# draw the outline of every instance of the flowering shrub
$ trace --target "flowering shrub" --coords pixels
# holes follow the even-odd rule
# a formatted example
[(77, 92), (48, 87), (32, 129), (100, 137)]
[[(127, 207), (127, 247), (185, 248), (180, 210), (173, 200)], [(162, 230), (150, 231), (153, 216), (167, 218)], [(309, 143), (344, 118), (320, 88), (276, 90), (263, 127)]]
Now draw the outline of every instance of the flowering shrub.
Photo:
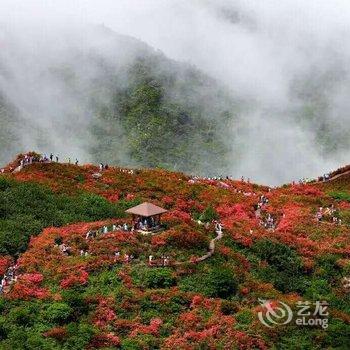
[(65, 289), (69, 288), (75, 285), (83, 285), (87, 283), (88, 281), (89, 274), (85, 271), (83, 270), (80, 270), (72, 272), (69, 276), (68, 276), (63, 279), (60, 283), (60, 286)]
[(204, 248), (208, 246), (208, 240), (204, 234), (198, 231), (196, 231), (188, 225), (183, 224), (171, 229), (166, 232), (166, 240), (167, 244), (175, 247), (184, 248), (189, 248), (193, 247), (200, 248)]
[(10, 267), (13, 261), (13, 259), (9, 256), (0, 256), (0, 275), (4, 275), (4, 274), (9, 266)]
[(63, 341), (67, 336), (67, 331), (65, 327), (55, 327), (44, 333), (44, 336), (48, 337), (53, 338), (59, 341)]
[(163, 321), (159, 318), (153, 318), (148, 326), (146, 325), (140, 325), (136, 324), (134, 328), (130, 334), (130, 337), (134, 337), (139, 334), (150, 334), (156, 336), (160, 333), (159, 332), (160, 328), (163, 323)]

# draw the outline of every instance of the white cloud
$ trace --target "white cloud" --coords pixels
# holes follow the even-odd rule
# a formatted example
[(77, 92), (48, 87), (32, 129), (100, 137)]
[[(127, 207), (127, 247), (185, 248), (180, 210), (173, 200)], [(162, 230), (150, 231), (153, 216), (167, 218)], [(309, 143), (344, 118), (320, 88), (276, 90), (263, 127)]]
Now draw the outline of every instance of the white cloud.
[[(245, 117), (250, 119), (250, 131), (246, 136), (247, 151), (239, 169), (232, 170), (242, 172), (254, 179), (272, 182), (285, 181), (294, 177), (315, 176), (344, 161), (349, 154), (343, 151), (335, 154), (331, 160), (325, 158), (314, 142), (312, 130), (303, 130), (286, 116), (297, 102), (291, 92), (291, 85), (296, 77), (317, 68), (320, 73), (329, 71), (337, 60), (344, 64), (343, 70), (347, 73), (350, 54), (350, 2), (346, 0), (231, 0), (95, 0), (0, 0), (0, 22), (24, 28), (41, 27), (47, 32), (56, 30), (57, 26), (79, 25), (88, 23), (103, 24), (120, 33), (134, 36), (161, 50), (171, 58), (190, 62), (229, 86), (235, 94), (255, 101), (257, 109)], [(350, 128), (347, 97), (350, 86), (349, 78), (344, 76), (336, 87), (329, 92), (329, 119), (342, 120), (346, 128)], [(290, 159), (296, 160), (294, 168), (287, 166)], [(261, 140), (255, 141), (260, 134)]]

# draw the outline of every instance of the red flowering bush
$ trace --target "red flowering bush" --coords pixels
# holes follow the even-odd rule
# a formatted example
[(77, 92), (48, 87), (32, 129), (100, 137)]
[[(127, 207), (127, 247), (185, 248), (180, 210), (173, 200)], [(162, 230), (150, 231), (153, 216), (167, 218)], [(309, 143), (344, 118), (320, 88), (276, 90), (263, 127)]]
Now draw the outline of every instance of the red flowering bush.
[(39, 284), (43, 281), (43, 275), (39, 273), (28, 273), (20, 276), (20, 279), (24, 282), (26, 283)]
[(322, 190), (318, 187), (310, 185), (306, 185), (302, 184), (300, 185), (296, 185), (292, 186), (291, 190), (292, 194), (297, 195), (318, 196), (322, 196), (323, 194)]
[(66, 277), (60, 282), (60, 286), (65, 289), (69, 288), (75, 285), (83, 285), (87, 283), (88, 281), (89, 274), (85, 271), (81, 269), (82, 270), (72, 271), (70, 275)]
[(12, 265), (13, 261), (13, 259), (9, 256), (0, 256), (0, 275), (4, 275), (7, 269)]
[(18, 276), (17, 281), (13, 285), (8, 295), (12, 299), (19, 299), (28, 300), (32, 298), (44, 299), (49, 298), (50, 294), (48, 290), (40, 287), (43, 280), (43, 276), (37, 272), (32, 274), (25, 274)]
[(48, 337), (53, 338), (59, 341), (63, 341), (67, 336), (67, 331), (65, 327), (55, 327), (44, 333), (44, 336)]
[(166, 232), (166, 243), (174, 247), (185, 248), (190, 248), (194, 247), (199, 248), (206, 248), (208, 245), (208, 240), (206, 236), (202, 233), (198, 231), (196, 231), (191, 227), (183, 224), (171, 229)]
[(135, 327), (130, 334), (130, 337), (134, 337), (139, 334), (150, 334), (156, 336), (160, 333), (159, 332), (160, 328), (163, 323), (163, 321), (159, 318), (152, 318), (149, 325), (136, 324)]
[(110, 332), (111, 333), (103, 333), (95, 335), (92, 340), (90, 344), (91, 349), (102, 348), (112, 348), (119, 347), (120, 343), (120, 338), (116, 335)]
[(308, 215), (305, 211), (302, 206), (294, 204), (289, 204), (283, 207), (283, 214), (284, 214), (279, 223), (277, 227), (278, 230), (284, 232), (288, 231), (292, 231), (296, 224), (308, 219)]
[(97, 307), (94, 317), (94, 324), (100, 328), (106, 327), (107, 325), (116, 319), (116, 314), (113, 308), (113, 299), (101, 299)]
[(191, 218), (190, 214), (184, 211), (180, 210), (173, 210), (164, 214), (162, 220), (167, 223), (171, 226), (178, 224), (185, 223), (189, 223), (191, 222)]

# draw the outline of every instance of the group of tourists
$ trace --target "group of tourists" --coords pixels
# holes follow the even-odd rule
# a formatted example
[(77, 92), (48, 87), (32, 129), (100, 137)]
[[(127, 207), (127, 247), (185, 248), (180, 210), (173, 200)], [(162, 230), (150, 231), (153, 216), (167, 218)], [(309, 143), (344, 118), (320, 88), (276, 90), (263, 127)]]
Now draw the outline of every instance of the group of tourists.
[(116, 250), (114, 253), (114, 258), (115, 262), (119, 262), (122, 261), (126, 263), (130, 263), (133, 259), (134, 261), (134, 256), (131, 254), (127, 254), (126, 252), (123, 256), (123, 259), (121, 259), (121, 254), (119, 250)]
[[(14, 171), (14, 172), (22, 170), (25, 166), (35, 163), (46, 163), (59, 162), (59, 156), (52, 153), (48, 156), (45, 154), (40, 156), (38, 155), (27, 154), (19, 161), (19, 165), (16, 169), (10, 168), (10, 171)], [(78, 159), (75, 160), (75, 165), (78, 165), (79, 163)], [(71, 158), (68, 158), (68, 163), (71, 164)], [(5, 173), (5, 169), (1, 169), (1, 173)]]
[(109, 165), (107, 164), (100, 163), (99, 166), (100, 173), (101, 172), (104, 170), (108, 170), (109, 169)]
[(262, 195), (259, 197), (259, 201), (257, 205), (257, 209), (261, 209), (262, 208), (269, 203), (269, 199), (266, 196)]
[(15, 282), (16, 282), (17, 278), (17, 274), (18, 266), (16, 263), (16, 265), (10, 266), (5, 273), (1, 281), (0, 288), (0, 293), (3, 293), (5, 288)]
[[(306, 178), (301, 178), (303, 179), (299, 179), (298, 183), (300, 184), (298, 185), (304, 185), (312, 181), (312, 179)], [(293, 183), (294, 185), (294, 182)]]
[(276, 227), (276, 221), (274, 217), (273, 217), (271, 213), (268, 213), (266, 216), (262, 217), (261, 212), (269, 203), (269, 199), (264, 195), (260, 195), (259, 200), (255, 207), (255, 215), (257, 219), (260, 219), (260, 226), (261, 226), (268, 230), (274, 230)]
[(146, 231), (151, 229), (154, 230), (159, 228), (160, 227), (160, 223), (158, 219), (153, 217), (149, 217), (143, 218), (139, 217), (135, 222), (132, 228), (135, 230), (146, 230)]
[(316, 219), (319, 223), (320, 222), (325, 218), (323, 217), (331, 217), (331, 222), (337, 224), (341, 225), (342, 224), (342, 220), (336, 215), (337, 213), (337, 208), (336, 210), (333, 204), (329, 207), (323, 208), (324, 207), (319, 207), (316, 213)]
[(21, 167), (23, 167), (30, 164), (40, 162), (41, 160), (41, 158), (37, 156), (25, 155), (23, 159), (21, 159), (20, 164)]
[(134, 174), (134, 170), (133, 169), (121, 168), (118, 170), (123, 173), (131, 174), (132, 175)]
[[(189, 181), (191, 182), (195, 182), (201, 180), (221, 181), (225, 180), (229, 180), (233, 181), (235, 179), (231, 176), (221, 176), (223, 175), (217, 176), (211, 176), (213, 177), (206, 176), (200, 177), (202, 176), (193, 175)], [(249, 184), (250, 182), (250, 178), (246, 178), (246, 180), (244, 176), (241, 176), (241, 182), (245, 182)]]
[(148, 265), (151, 266), (169, 266), (170, 264), (170, 257), (168, 256), (162, 255), (160, 259), (156, 259), (153, 255), (149, 255), (148, 261)]
[(86, 234), (85, 238), (87, 239), (85, 240), (93, 239), (103, 234), (107, 234), (108, 232), (121, 231), (127, 232), (129, 231), (133, 231), (133, 228), (129, 229), (129, 225), (126, 223), (122, 224), (124, 225), (117, 224), (119, 225), (114, 224), (111, 226), (111, 230), (110, 231), (107, 225), (106, 227), (106, 225), (99, 229), (95, 230), (89, 230)]
[(262, 195), (259, 198), (259, 202), (256, 204), (255, 209), (255, 214), (256, 218), (260, 218), (261, 216), (261, 210), (269, 203), (269, 199), (266, 196)]
[(330, 179), (330, 175), (331, 174), (327, 173), (325, 174), (321, 177), (321, 178), (323, 182), (325, 182), (329, 180)]
[(63, 255), (68, 256), (71, 254), (71, 248), (67, 245), (63, 243), (59, 245), (58, 246), (59, 250), (61, 251)]
[(275, 220), (271, 214), (269, 212), (268, 215), (265, 217), (260, 221), (260, 225), (264, 227), (265, 229), (270, 230), (274, 230), (276, 228), (276, 224)]
[[(131, 232), (127, 223), (122, 224), (124, 225), (119, 225), (113, 224), (109, 231), (109, 227), (105, 225), (99, 229), (95, 230), (90, 230), (86, 233), (85, 238), (86, 240), (90, 240), (95, 238), (101, 235), (107, 234), (109, 232), (122, 231), (127, 232)], [(72, 250), (70, 246), (62, 242), (62, 238), (58, 237), (55, 241), (55, 246), (59, 249), (62, 254), (66, 256), (70, 256)], [(85, 249), (80, 249), (80, 257), (86, 257), (91, 254)], [(130, 261), (135, 258), (131, 255), (126, 254), (124, 257), (124, 261), (130, 262)], [(119, 260), (120, 256), (120, 252), (117, 250), (114, 254), (115, 260)]]

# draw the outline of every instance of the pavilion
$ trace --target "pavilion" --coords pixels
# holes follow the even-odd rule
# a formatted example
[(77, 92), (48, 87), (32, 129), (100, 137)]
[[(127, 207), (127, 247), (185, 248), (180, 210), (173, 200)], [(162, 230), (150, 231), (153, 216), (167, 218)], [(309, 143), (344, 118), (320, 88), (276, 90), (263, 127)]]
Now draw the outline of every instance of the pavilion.
[(148, 233), (149, 232), (154, 232), (160, 230), (161, 226), (161, 215), (167, 212), (167, 210), (148, 202), (145, 202), (141, 204), (126, 210), (126, 213), (132, 214), (133, 223), (134, 229), (139, 231)]

